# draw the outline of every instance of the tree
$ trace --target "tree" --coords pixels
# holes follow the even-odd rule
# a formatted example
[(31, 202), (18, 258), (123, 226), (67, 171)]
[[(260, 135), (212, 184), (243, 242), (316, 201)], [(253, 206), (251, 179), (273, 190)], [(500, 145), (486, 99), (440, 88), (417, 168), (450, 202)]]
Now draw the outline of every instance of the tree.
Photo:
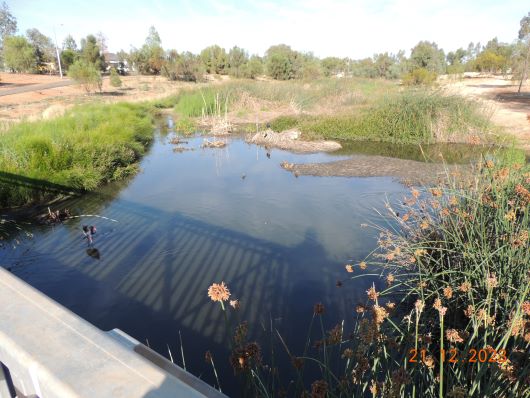
[(224, 49), (217, 45), (213, 45), (206, 48), (202, 50), (200, 54), (200, 58), (205, 68), (207, 73), (223, 74), (227, 74), (227, 55)]
[(63, 50), (69, 50), (74, 51), (74, 52), (78, 50), (77, 45), (77, 44), (74, 38), (69, 34), (70, 35), (67, 35), (63, 42), (62, 46)]
[(18, 72), (27, 72), (33, 69), (36, 64), (36, 58), (34, 49), (25, 37), (21, 36), (9, 36), (4, 39), (3, 46), (4, 61), (7, 67), (13, 71)]
[(263, 63), (262, 59), (258, 56), (256, 55), (252, 55), (247, 63), (244, 72), (244, 76), (251, 79), (255, 79), (259, 75), (263, 74)]
[(425, 41), (421, 41), (412, 49), (410, 59), (411, 65), (411, 69), (422, 68), (426, 69), (435, 73), (440, 74), (445, 72), (445, 55), (443, 50), (438, 48), (437, 43)]
[(523, 82), (526, 80), (527, 76), (530, 58), (530, 11), (527, 16), (523, 17), (520, 22), (520, 28), (518, 36), (519, 40), (526, 48), (526, 56), (524, 59), (522, 71), (521, 78), (518, 89), (518, 93), (520, 93)]
[(122, 85), (122, 81), (120, 78), (118, 73), (115, 68), (111, 68), (110, 73), (110, 83), (112, 87), (121, 87)]
[(228, 69), (230, 74), (236, 77), (242, 77), (244, 73), (244, 67), (248, 61), (248, 55), (246, 51), (236, 46), (235, 46), (228, 52)]
[(292, 50), (291, 47), (284, 44), (271, 46), (266, 52), (266, 62), (268, 74), (275, 79), (280, 80), (286, 80), (293, 79), (298, 76), (300, 70), (302, 65), (301, 59), (301, 55), (295, 51)]
[(325, 76), (332, 76), (336, 75), (341, 72), (344, 72), (345, 67), (345, 63), (342, 59), (335, 57), (326, 57), (328, 58), (324, 58), (321, 62), (322, 69)]
[(101, 74), (99, 70), (93, 63), (88, 62), (85, 60), (79, 60), (70, 66), (68, 71), (68, 75), (78, 83), (83, 86), (85, 90), (89, 93), (98, 89), (101, 91), (102, 85), (102, 81)]
[(11, 13), (8, 6), (4, 0), (0, 8), (0, 47), (3, 47), (3, 43), (6, 37), (14, 35), (17, 31), (17, 21), (15, 17)]
[(143, 74), (159, 74), (163, 68), (165, 55), (164, 51), (161, 45), (161, 40), (159, 35), (155, 28), (151, 26), (144, 44), (140, 49), (132, 48), (127, 61), (138, 71)]
[(65, 71), (67, 71), (72, 64), (79, 58), (79, 54), (75, 51), (70, 49), (66, 49), (61, 52), (60, 57), (62, 66)]
[(97, 38), (93, 35), (88, 35), (87, 37), (81, 40), (81, 51), (80, 58), (86, 63), (92, 64), (99, 70), (105, 70), (105, 63), (103, 55), (97, 43)]
[(190, 52), (186, 52), (179, 54), (174, 50), (170, 50), (168, 53), (168, 60), (163, 67), (163, 73), (170, 80), (174, 80), (191, 81), (195, 82), (201, 80), (205, 72), (201, 61), (198, 56), (193, 54)]
[(37, 29), (33, 28), (26, 31), (26, 35), (30, 44), (34, 47), (35, 54), (38, 71), (42, 68), (44, 63), (54, 62), (55, 58), (55, 50), (54, 45), (51, 39), (43, 34)]
[(494, 50), (487, 49), (480, 53), (475, 60), (474, 65), (477, 70), (481, 72), (486, 72), (495, 73), (503, 69), (503, 66), (506, 62), (506, 58), (500, 55), (496, 54)]
[(425, 68), (416, 68), (411, 71), (403, 76), (402, 81), (404, 85), (428, 85), (432, 84), (436, 80), (437, 74), (433, 71), (429, 70)]

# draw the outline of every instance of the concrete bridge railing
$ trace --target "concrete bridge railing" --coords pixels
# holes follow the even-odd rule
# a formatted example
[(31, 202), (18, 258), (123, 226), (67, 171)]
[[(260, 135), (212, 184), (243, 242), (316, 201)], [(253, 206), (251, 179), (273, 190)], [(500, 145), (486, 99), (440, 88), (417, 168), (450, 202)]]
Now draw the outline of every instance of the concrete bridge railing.
[(117, 329), (105, 333), (79, 317), (0, 267), (0, 397), (79, 398), (83, 397), (146, 398), (184, 397), (197, 398), (220, 398), (225, 396), (202, 381), (164, 358), (129, 336)]

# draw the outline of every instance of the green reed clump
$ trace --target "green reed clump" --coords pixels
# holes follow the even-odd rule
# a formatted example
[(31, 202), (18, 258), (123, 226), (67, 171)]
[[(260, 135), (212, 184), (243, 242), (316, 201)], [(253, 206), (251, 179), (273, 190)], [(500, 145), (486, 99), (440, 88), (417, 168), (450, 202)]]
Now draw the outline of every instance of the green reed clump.
[[(241, 374), (244, 387), (252, 396), (391, 397), (528, 397), (530, 393), (530, 169), (519, 164), (505, 167), (490, 160), (480, 164), (474, 177), (451, 174), (444, 185), (426, 190), (411, 189), (410, 195), (397, 210), (388, 205), (389, 227), (374, 226), (379, 232), (378, 248), (364, 261), (344, 267), (353, 279), (380, 275), (387, 287), (367, 286), (366, 300), (355, 307), (356, 321), (353, 331), (345, 331), (343, 321), (327, 331), (324, 325), (325, 308), (320, 304), (316, 304), (303, 352), (292, 352), (277, 330), (270, 330), (289, 358), (288, 362), (266, 364), (258, 346), (253, 343), (251, 352), (258, 352), (247, 361), (250, 350), (233, 348), (231, 362), (237, 374)], [(238, 327), (233, 341), (239, 341), (239, 348), (249, 344), (241, 335)], [(314, 338), (314, 328), (320, 331), (320, 337)]]
[[(318, 138), (349, 140), (365, 140), (382, 141), (398, 143), (428, 143), (451, 140), (455, 136), (471, 136), (491, 132), (493, 128), (484, 112), (475, 104), (470, 101), (458, 96), (448, 96), (436, 91), (415, 90), (411, 89), (398, 93), (376, 98), (370, 105), (355, 112), (341, 113), (337, 115), (307, 116), (299, 116), (290, 121), (290, 126), (299, 128), (307, 139)], [(277, 123), (282, 122), (281, 117)]]
[(229, 110), (232, 99), (230, 95), (230, 90), (226, 87), (220, 86), (218, 90), (212, 87), (183, 91), (176, 96), (174, 109), (176, 113), (183, 117), (189, 117), (214, 116)]
[(145, 105), (121, 103), (113, 105), (95, 104), (81, 106), (74, 108), (61, 117), (51, 120), (31, 122), (20, 122), (0, 137), (0, 206), (13, 206), (25, 204), (55, 196), (70, 189), (83, 191), (92, 190), (104, 183), (122, 178), (136, 171), (136, 163), (152, 140), (153, 124), (151, 108)]

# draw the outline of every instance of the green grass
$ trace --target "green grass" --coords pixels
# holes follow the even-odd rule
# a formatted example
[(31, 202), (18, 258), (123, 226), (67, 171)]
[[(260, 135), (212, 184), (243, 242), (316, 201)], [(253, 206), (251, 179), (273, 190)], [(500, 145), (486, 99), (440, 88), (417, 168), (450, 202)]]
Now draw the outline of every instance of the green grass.
[(320, 138), (346, 140), (365, 140), (382, 141), (398, 143), (431, 143), (451, 135), (465, 136), (469, 134), (491, 132), (493, 128), (488, 118), (476, 104), (461, 97), (455, 96), (447, 96), (437, 91), (407, 90), (402, 92), (380, 97), (368, 106), (356, 111), (334, 115), (287, 117), (281, 117), (274, 121), (271, 125), (279, 131), (284, 127), (300, 129), (306, 139)]
[[(144, 153), (147, 146), (152, 140), (153, 125), (152, 108), (147, 105), (121, 103), (116, 105), (94, 104), (81, 106), (74, 108), (61, 117), (46, 121), (22, 122), (12, 127), (0, 137), (0, 171), (14, 180), (9, 183), (3, 183), (0, 195), (0, 206), (23, 205), (50, 197), (45, 188), (47, 182), (78, 190), (92, 190), (107, 182), (123, 178), (136, 171), (136, 163)], [(41, 184), (43, 189), (21, 186), (17, 181), (16, 176), (29, 178), (37, 185)]]

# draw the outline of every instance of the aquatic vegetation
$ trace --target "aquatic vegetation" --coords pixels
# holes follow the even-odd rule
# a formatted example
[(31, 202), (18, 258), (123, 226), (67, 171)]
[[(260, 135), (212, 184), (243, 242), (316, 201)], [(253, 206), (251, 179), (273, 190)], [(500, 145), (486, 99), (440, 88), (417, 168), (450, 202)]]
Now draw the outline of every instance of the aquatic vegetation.
[[(315, 304), (303, 352), (299, 354), (291, 351), (279, 332), (271, 327), (270, 334), (291, 361), (279, 361), (273, 347), (269, 364), (260, 350), (246, 346), (247, 324), (239, 324), (231, 341), (237, 341), (239, 350), (232, 349), (231, 363), (242, 382), (244, 391), (252, 396), (317, 396), (340, 397), (362, 396), (431, 397), (496, 396), (527, 397), (530, 393), (530, 168), (521, 164), (510, 165), (488, 160), (477, 165), (474, 176), (462, 176), (457, 172), (448, 175), (443, 184), (425, 189), (410, 187), (410, 195), (397, 206), (387, 205), (390, 226), (371, 225), (379, 234), (378, 247), (362, 263), (345, 265), (345, 289), (349, 279), (361, 279), (367, 274), (356, 270), (367, 270), (368, 275), (379, 275), (385, 284), (368, 286), (365, 300), (355, 306), (355, 328), (347, 333), (342, 322), (327, 330), (324, 325), (325, 309), (322, 303)], [(321, 337), (314, 338), (314, 325)]]
[(25, 204), (62, 195), (92, 190), (104, 183), (123, 178), (137, 171), (136, 163), (144, 153), (153, 136), (153, 114), (150, 106), (137, 104), (120, 103), (113, 105), (101, 104), (85, 105), (74, 108), (61, 117), (49, 120), (19, 123), (0, 136), (0, 206), (12, 206)]
[(402, 92), (381, 97), (374, 101), (368, 106), (356, 111), (340, 112), (332, 116), (328, 115), (292, 116), (281, 116), (270, 124), (275, 129), (296, 128), (302, 131), (304, 139), (324, 138), (328, 139), (385, 141), (396, 143), (430, 143), (440, 141), (468, 141), (468, 137), (478, 134), (482, 136), (494, 130), (485, 112), (477, 104), (458, 96), (448, 96), (436, 91), (408, 89)]

